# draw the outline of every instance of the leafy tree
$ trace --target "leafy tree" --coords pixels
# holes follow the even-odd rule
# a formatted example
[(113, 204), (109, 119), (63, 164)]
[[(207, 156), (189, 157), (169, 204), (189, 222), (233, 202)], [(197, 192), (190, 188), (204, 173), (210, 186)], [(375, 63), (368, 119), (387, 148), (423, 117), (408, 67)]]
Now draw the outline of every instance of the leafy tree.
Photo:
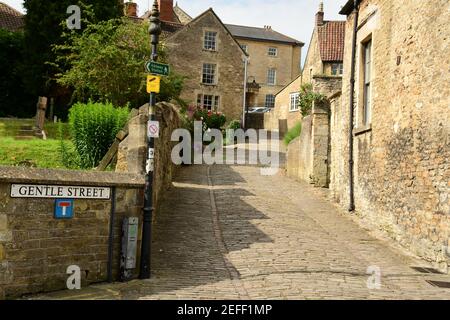
[[(66, 70), (57, 75), (59, 85), (74, 87), (74, 98), (79, 101), (87, 101), (91, 99), (96, 101), (111, 102), (115, 105), (125, 105), (129, 102), (132, 107), (137, 107), (148, 101), (148, 95), (146, 91), (146, 73), (144, 67), (144, 62), (150, 59), (150, 44), (148, 32), (148, 24), (136, 23), (127, 18), (123, 18), (91, 24), (85, 27), (81, 33), (70, 31), (65, 34), (66, 43), (53, 47), (58, 54), (58, 65), (69, 66)], [(182, 88), (183, 78), (172, 73), (170, 77), (162, 77), (161, 93), (157, 96), (159, 100), (169, 101), (173, 99), (182, 102), (179, 98)], [(166, 61), (164, 51), (160, 48), (161, 61)]]
[(63, 43), (61, 36), (63, 32), (67, 28), (64, 23), (69, 16), (66, 9), (71, 5), (79, 5), (82, 10), (82, 19), (86, 8), (90, 8), (93, 13), (91, 17), (94, 22), (116, 18), (122, 15), (123, 11), (121, 1), (101, 0), (24, 0), (24, 7), (27, 11), (25, 18), (25, 37), (27, 62), (26, 71), (27, 71), (26, 80), (27, 86), (33, 95), (48, 95), (56, 90), (53, 76), (57, 71), (52, 64), (47, 64), (47, 62), (54, 62), (56, 58), (55, 54), (52, 50), (52, 45)]
[(315, 92), (313, 90), (312, 84), (308, 83), (301, 85), (300, 90), (299, 106), (303, 116), (307, 116), (311, 114), (312, 107), (314, 102), (319, 102), (324, 100), (327, 98), (323, 95)]
[(24, 35), (20, 32), (12, 32), (0, 28), (0, 93), (0, 116), (14, 116), (25, 117), (32, 116), (35, 112), (35, 102), (25, 86), (22, 77), (23, 71), (21, 67), (22, 61), (26, 58), (24, 54)]

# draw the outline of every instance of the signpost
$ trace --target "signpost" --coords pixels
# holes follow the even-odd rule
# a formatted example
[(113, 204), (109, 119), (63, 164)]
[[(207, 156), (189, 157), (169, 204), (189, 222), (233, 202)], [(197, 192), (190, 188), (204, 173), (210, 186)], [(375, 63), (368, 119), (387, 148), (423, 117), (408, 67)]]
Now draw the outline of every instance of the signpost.
[(152, 61), (150, 61), (146, 63), (145, 67), (147, 72), (151, 74), (159, 75), (164, 76), (168, 76), (170, 72), (170, 66), (166, 64), (159, 63)]
[[(156, 95), (159, 91), (159, 77), (153, 76), (148, 76), (147, 87), (150, 94), (147, 142), (148, 154), (147, 153), (144, 199), (143, 217), (142, 240), (140, 268), (139, 279), (149, 279), (151, 275), (150, 265), (151, 261), (151, 233), (153, 209), (153, 199), (154, 159), (155, 137), (159, 136), (159, 123), (155, 121), (154, 108), (156, 104)], [(169, 74), (169, 66), (157, 63), (158, 57), (158, 49), (159, 37), (162, 31), (159, 15), (158, 1), (155, 0), (153, 6), (150, 17), (150, 22), (149, 33), (151, 37), (151, 61), (146, 64), (146, 68), (149, 73), (157, 74), (165, 76)], [(158, 86), (155, 85), (158, 81)]]

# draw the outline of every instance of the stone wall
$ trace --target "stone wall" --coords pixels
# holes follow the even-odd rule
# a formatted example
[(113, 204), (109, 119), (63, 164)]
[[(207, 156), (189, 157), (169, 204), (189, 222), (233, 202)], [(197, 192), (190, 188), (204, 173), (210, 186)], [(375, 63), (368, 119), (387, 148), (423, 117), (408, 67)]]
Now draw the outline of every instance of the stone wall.
[(311, 83), (313, 87), (313, 91), (316, 93), (319, 93), (323, 95), (327, 98), (328, 98), (334, 94), (338, 91), (340, 91), (342, 87), (342, 77), (340, 76), (326, 76), (322, 75), (318, 76), (316, 75), (315, 77), (314, 75)]
[[(181, 121), (178, 107), (169, 103), (158, 103), (155, 107), (154, 111), (156, 120), (160, 121), (160, 137), (155, 140), (155, 164), (153, 202), (157, 209), (164, 191), (170, 186), (176, 168), (171, 159), (171, 151), (176, 142), (171, 142), (171, 135), (174, 130), (181, 127)], [(147, 155), (147, 137), (148, 103), (139, 109), (139, 113), (129, 121), (128, 125), (129, 129), (129, 135), (119, 144), (118, 159), (116, 167), (116, 172), (125, 172), (145, 175), (145, 166)]]
[[(356, 70), (354, 150), (355, 170), (355, 201), (357, 213), (363, 221), (384, 232), (415, 253), (445, 270), (450, 262), (449, 250), (450, 232), (450, 122), (448, 74), (449, 59), (448, 44), (450, 3), (446, 0), (427, 1), (415, 0), (408, 1), (364, 0), (361, 4), (357, 45)], [(344, 72), (343, 81), (341, 110), (334, 116), (333, 147), (343, 151), (344, 162), (348, 162), (348, 114), (352, 42), (353, 16), (349, 15), (346, 28)], [(370, 125), (362, 126), (362, 57), (362, 43), (372, 38), (372, 115)], [(348, 207), (348, 181), (348, 172), (340, 161), (332, 164), (332, 189), (334, 196), (344, 207)], [(340, 108), (336, 102), (334, 109)]]
[(112, 261), (113, 277), (116, 281), (119, 271), (119, 265), (122, 221), (124, 217), (141, 217), (142, 203), (142, 192), (144, 180), (142, 175), (95, 172), (86, 172), (0, 167), (0, 299), (17, 297), (23, 294), (65, 289), (68, 276), (66, 272), (68, 266), (75, 265), (81, 267), (82, 286), (107, 280), (109, 230), (112, 200), (74, 200), (74, 218), (69, 220), (56, 220), (53, 216), (55, 199), (27, 199), (10, 197), (11, 183), (89, 186), (96, 186), (116, 188), (115, 204), (116, 208), (113, 233), (113, 257)]
[[(144, 170), (146, 158), (146, 140), (148, 113), (148, 105), (144, 105), (128, 123), (128, 134), (120, 144), (116, 168), (116, 172), (99, 172), (50, 170), (0, 167), (0, 299), (17, 297), (23, 294), (65, 289), (68, 276), (66, 272), (68, 265), (78, 265), (82, 271), (82, 286), (107, 280), (109, 231), (112, 200), (74, 200), (74, 218), (69, 220), (56, 220), (53, 216), (55, 199), (27, 199), (10, 197), (11, 183), (110, 187), (116, 189), (115, 206), (115, 217), (113, 227), (113, 279), (118, 280), (122, 222), (125, 217), (138, 217), (140, 222), (137, 257), (137, 267), (133, 273), (134, 278), (138, 275), (140, 254), (144, 180)], [(166, 189), (170, 186), (175, 168), (171, 160), (172, 141), (170, 141), (173, 130), (182, 126), (177, 107), (167, 103), (160, 103), (155, 108), (155, 117), (160, 123), (160, 137), (155, 140), (154, 209), (153, 219), (157, 217), (159, 204)]]
[(300, 137), (294, 140), (289, 144), (287, 154), (287, 163), (286, 167), (288, 176), (300, 179), (306, 181), (319, 187), (327, 187), (329, 183), (329, 135), (328, 102), (314, 104), (311, 116), (303, 117), (302, 124), (302, 131)]

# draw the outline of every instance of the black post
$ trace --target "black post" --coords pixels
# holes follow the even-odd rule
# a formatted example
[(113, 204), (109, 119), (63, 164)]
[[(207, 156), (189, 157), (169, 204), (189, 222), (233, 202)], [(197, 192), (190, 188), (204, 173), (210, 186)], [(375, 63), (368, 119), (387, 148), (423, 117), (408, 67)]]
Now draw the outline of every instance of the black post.
[(351, 212), (355, 211), (354, 190), (354, 147), (353, 145), (354, 141), (353, 137), (354, 123), (354, 101), (355, 95), (354, 91), (355, 87), (356, 52), (357, 42), (357, 38), (359, 15), (359, 7), (358, 9), (359, 2), (358, 0), (354, 0), (354, 7), (353, 12), (354, 16), (353, 35), (352, 43), (351, 64), (350, 94), (349, 113), (349, 130), (348, 134), (349, 148), (349, 163), (348, 161), (349, 169), (349, 206), (348, 211)]
[[(148, 144), (146, 170), (146, 179), (144, 195), (143, 223), (142, 240), (140, 271), (139, 279), (149, 279), (151, 276), (151, 271), (150, 267), (151, 261), (151, 234), (153, 207), (153, 174), (154, 168), (153, 161), (154, 161), (152, 153), (154, 154), (154, 139), (148, 134)], [(159, 17), (158, 2), (155, 0), (153, 6), (150, 18), (150, 22), (149, 33), (151, 37), (151, 60), (156, 62), (158, 58), (158, 49), (159, 37), (161, 33), (161, 25)], [(149, 116), (149, 123), (154, 120), (154, 107), (156, 103), (156, 93), (150, 93)]]

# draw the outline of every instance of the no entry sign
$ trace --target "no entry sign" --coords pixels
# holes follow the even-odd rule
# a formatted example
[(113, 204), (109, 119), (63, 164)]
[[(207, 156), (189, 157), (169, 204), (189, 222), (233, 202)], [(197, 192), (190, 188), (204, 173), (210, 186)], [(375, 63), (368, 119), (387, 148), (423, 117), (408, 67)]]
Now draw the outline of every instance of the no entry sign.
[(148, 137), (153, 138), (159, 138), (159, 129), (160, 131), (159, 122), (157, 121), (149, 121), (148, 126)]

